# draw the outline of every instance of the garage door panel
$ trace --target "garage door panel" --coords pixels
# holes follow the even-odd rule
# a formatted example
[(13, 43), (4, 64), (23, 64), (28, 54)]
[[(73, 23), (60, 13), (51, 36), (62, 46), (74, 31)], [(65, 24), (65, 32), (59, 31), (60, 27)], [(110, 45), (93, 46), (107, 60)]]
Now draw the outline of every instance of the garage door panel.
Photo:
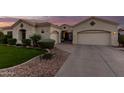
[(91, 45), (110, 45), (110, 33), (106, 32), (85, 32), (81, 33), (78, 33), (78, 44), (82, 44)]

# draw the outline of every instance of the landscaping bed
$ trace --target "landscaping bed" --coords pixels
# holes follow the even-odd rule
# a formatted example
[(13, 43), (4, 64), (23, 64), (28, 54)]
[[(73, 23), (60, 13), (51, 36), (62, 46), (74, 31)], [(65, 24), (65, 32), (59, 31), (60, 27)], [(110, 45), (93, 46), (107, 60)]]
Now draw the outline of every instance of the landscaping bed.
[(5, 35), (2, 33), (0, 33), (0, 76), (55, 76), (55, 75), (60, 68), (62, 66), (69, 54), (69, 53), (62, 51), (56, 48), (54, 48), (55, 44), (55, 40), (51, 39), (42, 39), (40, 35), (35, 34), (28, 39), (24, 38), (20, 41), (22, 41), (22, 43), (17, 43), (17, 39), (11, 37), (13, 36), (8, 34), (6, 35)]
[(55, 54), (55, 56), (50, 60), (45, 60), (41, 59), (40, 61), (33, 62), (29, 62), (13, 68), (2, 70), (0, 70), (0, 76), (9, 76), (13, 77), (11, 76), (20, 77), (28, 77), (26, 76), (30, 77), (34, 76), (35, 77), (50, 77), (55, 76), (55, 75), (64, 63), (67, 58), (69, 54), (68, 52), (63, 51), (56, 48), (52, 50)]

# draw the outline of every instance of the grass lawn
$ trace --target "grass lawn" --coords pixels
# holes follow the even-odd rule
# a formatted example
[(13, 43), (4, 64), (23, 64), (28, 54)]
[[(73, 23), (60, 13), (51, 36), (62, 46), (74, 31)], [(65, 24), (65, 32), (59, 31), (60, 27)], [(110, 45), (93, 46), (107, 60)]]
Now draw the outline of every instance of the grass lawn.
[(43, 51), (39, 50), (33, 49), (19, 48), (6, 46), (0, 45), (0, 69), (3, 68), (11, 67), (22, 63), (29, 60), (30, 59), (34, 57), (43, 53)]

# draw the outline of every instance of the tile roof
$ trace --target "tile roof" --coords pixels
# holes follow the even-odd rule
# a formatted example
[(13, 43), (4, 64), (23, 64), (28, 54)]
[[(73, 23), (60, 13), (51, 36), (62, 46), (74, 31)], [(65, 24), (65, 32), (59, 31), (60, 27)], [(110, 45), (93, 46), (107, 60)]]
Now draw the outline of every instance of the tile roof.
[(46, 26), (52, 26), (58, 28), (60, 27), (58, 25), (54, 25), (54, 24), (48, 22), (44, 22), (41, 20), (29, 20), (25, 19), (27, 20), (23, 19), (20, 19), (13, 24), (13, 25), (5, 27), (1, 27), (1, 29), (11, 29), (16, 26), (19, 22), (23, 22), (30, 25), (35, 27)]

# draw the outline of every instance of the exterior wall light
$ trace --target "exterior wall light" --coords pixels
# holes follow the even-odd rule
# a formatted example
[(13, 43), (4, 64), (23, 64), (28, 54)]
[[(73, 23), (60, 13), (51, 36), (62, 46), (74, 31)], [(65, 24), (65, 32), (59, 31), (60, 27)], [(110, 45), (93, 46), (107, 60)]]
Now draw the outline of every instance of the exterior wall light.
[(116, 35), (116, 32), (113, 32), (113, 35)]

